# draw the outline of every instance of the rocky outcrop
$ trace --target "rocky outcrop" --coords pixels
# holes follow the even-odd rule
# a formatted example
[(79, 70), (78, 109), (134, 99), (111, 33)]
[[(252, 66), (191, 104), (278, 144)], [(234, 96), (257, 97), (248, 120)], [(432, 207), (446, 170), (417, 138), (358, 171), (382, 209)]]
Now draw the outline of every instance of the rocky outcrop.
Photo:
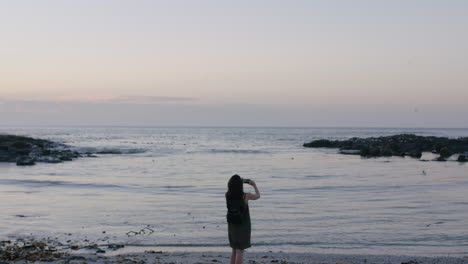
[[(443, 137), (423, 136), (419, 136), (411, 134), (402, 134), (393, 136), (362, 138), (353, 138), (345, 140), (330, 140), (322, 139), (303, 144), (304, 147), (319, 148), (340, 148), (340, 153), (354, 155), (360, 155), (364, 157), (402, 156), (410, 156), (416, 158), (420, 158), (423, 152), (432, 152), (440, 155), (436, 160), (444, 161), (454, 154), (460, 154), (468, 151), (468, 137), (453, 139)], [(466, 156), (458, 159), (460, 161), (466, 161)]]
[(81, 156), (78, 152), (72, 150), (69, 146), (51, 141), (42, 139), (37, 139), (29, 137), (12, 135), (0, 135), (0, 162), (15, 162), (18, 166), (33, 165), (37, 162), (57, 163), (65, 161), (70, 161)]
[(467, 162), (468, 160), (467, 161), (467, 156), (464, 154), (460, 154), (457, 159), (457, 161), (462, 162)]

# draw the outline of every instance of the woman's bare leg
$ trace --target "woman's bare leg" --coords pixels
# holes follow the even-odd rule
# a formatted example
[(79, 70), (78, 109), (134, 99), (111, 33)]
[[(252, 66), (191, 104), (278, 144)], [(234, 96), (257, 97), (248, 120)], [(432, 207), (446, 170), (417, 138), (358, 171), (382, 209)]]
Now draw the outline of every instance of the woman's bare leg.
[(243, 262), (243, 250), (237, 249), (236, 250), (236, 255), (235, 264), (242, 264)]
[(236, 264), (236, 249), (232, 248), (232, 251), (230, 260), (230, 264)]

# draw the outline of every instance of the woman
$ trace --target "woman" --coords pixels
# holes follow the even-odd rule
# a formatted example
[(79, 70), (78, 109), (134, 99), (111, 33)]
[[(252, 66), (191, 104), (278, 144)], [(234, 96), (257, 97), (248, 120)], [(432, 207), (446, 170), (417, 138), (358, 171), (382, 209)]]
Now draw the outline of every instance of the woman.
[(244, 180), (250, 185), (254, 188), (256, 194), (248, 193), (244, 193), (243, 186), (244, 181), (240, 176), (236, 174), (231, 177), (228, 183), (228, 190), (225, 195), (227, 203), (228, 205), (230, 201), (239, 201), (240, 199), (243, 208), (241, 217), (242, 219), (240, 224), (235, 224), (231, 222), (228, 223), (228, 233), (230, 246), (232, 249), (230, 264), (242, 264), (243, 260), (243, 251), (251, 246), (250, 240), (251, 234), (251, 226), (249, 209), (248, 204), (248, 200), (256, 200), (260, 198), (260, 193), (254, 181), (252, 180)]

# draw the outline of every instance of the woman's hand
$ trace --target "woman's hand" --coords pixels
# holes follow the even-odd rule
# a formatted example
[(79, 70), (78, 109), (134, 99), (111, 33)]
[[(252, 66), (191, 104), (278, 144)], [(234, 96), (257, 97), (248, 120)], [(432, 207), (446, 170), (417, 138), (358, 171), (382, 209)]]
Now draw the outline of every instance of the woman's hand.
[(249, 180), (248, 184), (252, 186), (256, 186), (256, 185), (255, 181), (251, 180)]
[(251, 194), (249, 193), (247, 197), (248, 197), (248, 200), (256, 200), (260, 198), (260, 193), (256, 185), (255, 181), (251, 180), (249, 180), (248, 184), (252, 186), (254, 188), (255, 192), (255, 194)]

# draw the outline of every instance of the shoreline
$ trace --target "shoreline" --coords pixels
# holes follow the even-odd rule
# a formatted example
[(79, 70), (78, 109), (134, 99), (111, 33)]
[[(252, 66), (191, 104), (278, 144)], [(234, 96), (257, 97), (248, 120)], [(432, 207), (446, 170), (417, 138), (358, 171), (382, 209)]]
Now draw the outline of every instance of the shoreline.
[[(381, 264), (468, 264), (468, 256), (462, 257), (442, 257), (401, 256), (385, 255), (362, 255), (340, 254), (293, 253), (275, 252), (246, 252), (244, 255), (244, 263), (249, 263), (264, 264), (269, 263), (292, 264), (306, 264), (310, 263), (325, 264), (334, 264), (338, 263), (343, 264), (368, 264), (370, 263)], [(63, 264), (67, 263), (74, 264), (92, 263), (97, 264), (114, 263), (133, 264), (138, 263), (185, 264), (229, 263), (230, 252), (188, 252), (176, 252), (156, 251), (152, 250), (147, 252), (137, 253), (119, 254), (111, 256), (96, 253), (66, 254), (52, 261), (38, 261), (33, 263), (45, 263)], [(31, 263), (27, 261), (18, 261), (17, 263)]]
[[(32, 239), (0, 240), (0, 264), (7, 263), (16, 263), (20, 264), (33, 263), (44, 264), (48, 263), (57, 264), (100, 264), (117, 263), (126, 264), (144, 264), (148, 263), (157, 264), (208, 264), (229, 263), (231, 250), (227, 247), (220, 251), (182, 251), (166, 250), (156, 247), (139, 252), (134, 252), (135, 248), (119, 247), (110, 247), (106, 250), (96, 245), (81, 247), (76, 245), (64, 244), (52, 239), (40, 240)], [(279, 251), (251, 251), (247, 249), (244, 255), (244, 263), (257, 264), (277, 263), (282, 264), (372, 264), (468, 264), (468, 254), (463, 256), (422, 256), (400, 255), (372, 254), (317, 253), (313, 252), (303, 253), (291, 253)]]

